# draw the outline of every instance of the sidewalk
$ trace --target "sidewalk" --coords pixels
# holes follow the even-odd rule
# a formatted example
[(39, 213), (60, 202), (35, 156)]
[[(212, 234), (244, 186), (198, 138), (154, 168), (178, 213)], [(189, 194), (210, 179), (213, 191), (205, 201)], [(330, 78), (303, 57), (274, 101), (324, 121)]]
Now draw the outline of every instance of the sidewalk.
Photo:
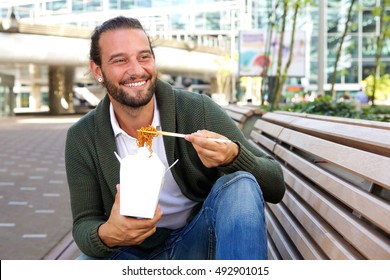
[(72, 225), (69, 197), (64, 164), (64, 148), (66, 133), (69, 126), (81, 116), (37, 116), (32, 115), (0, 118), (0, 260), (32, 260), (43, 259), (48, 252), (70, 232)]

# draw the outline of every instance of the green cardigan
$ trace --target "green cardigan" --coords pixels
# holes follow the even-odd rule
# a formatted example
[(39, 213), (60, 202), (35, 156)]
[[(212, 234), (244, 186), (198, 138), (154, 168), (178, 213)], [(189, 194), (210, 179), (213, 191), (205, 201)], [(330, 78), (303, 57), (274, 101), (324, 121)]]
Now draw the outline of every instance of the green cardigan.
[[(209, 169), (202, 164), (190, 142), (180, 138), (170, 137), (164, 138), (164, 145), (169, 166), (178, 158), (179, 162), (171, 169), (174, 178), (185, 196), (200, 203), (204, 201), (213, 185), (220, 176), (240, 170), (244, 170), (253, 174), (261, 187), (265, 200), (276, 204), (283, 198), (285, 187), (281, 167), (276, 161), (262, 153), (246, 140), (242, 133), (224, 110), (207, 96), (175, 89), (165, 82), (158, 80), (155, 94), (160, 113), (162, 130), (187, 134), (203, 129), (213, 131), (223, 135), (239, 144), (240, 153), (233, 163), (227, 166)], [(98, 236), (98, 229), (100, 225), (106, 222), (113, 206), (116, 190), (116, 186), (119, 182), (119, 173), (120, 165), (114, 154), (117, 150), (109, 114), (109, 99), (107, 95), (96, 108), (84, 116), (68, 130), (65, 152), (66, 171), (70, 194), (73, 219), (73, 236), (81, 251), (92, 257), (104, 257), (117, 249), (105, 246)], [(159, 228), (156, 233), (144, 241), (140, 246), (145, 248), (149, 248), (159, 244), (166, 238), (170, 231), (166, 229)]]

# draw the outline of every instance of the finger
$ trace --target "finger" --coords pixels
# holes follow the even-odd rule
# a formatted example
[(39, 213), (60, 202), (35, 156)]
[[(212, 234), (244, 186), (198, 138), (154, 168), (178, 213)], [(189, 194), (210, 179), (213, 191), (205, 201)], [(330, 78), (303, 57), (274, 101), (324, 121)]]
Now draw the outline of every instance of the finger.
[(222, 165), (226, 165), (230, 163), (237, 157), (238, 153), (238, 146), (237, 144), (232, 142), (233, 143), (224, 144), (215, 150), (205, 149), (199, 148), (198, 147), (197, 152), (201, 160), (206, 167), (213, 167)]
[(158, 204), (156, 208), (156, 209), (153, 219), (154, 220), (159, 221), (163, 214), (163, 212), (159, 204)]
[(221, 136), (220, 134), (206, 130), (199, 130), (190, 134), (185, 135), (190, 138), (198, 137), (203, 138), (220, 138)]
[(120, 188), (119, 184), (116, 185), (117, 193), (115, 195), (114, 202), (111, 210), (111, 214), (114, 213), (116, 213), (116, 215), (119, 215), (120, 209), (119, 211), (120, 207)]
[(204, 137), (194, 136), (193, 137), (191, 141), (191, 142), (198, 153), (203, 151), (206, 152), (221, 152), (221, 147), (220, 143), (213, 141), (210, 140)]
[(228, 139), (228, 138), (218, 133), (212, 131), (204, 130), (198, 130), (198, 131), (194, 133), (194, 135), (205, 138), (224, 139)]
[(226, 137), (217, 133), (204, 130), (196, 132), (192, 136), (192, 143), (214, 151), (221, 151), (220, 148), (223, 148), (227, 144), (226, 142), (214, 141), (214, 139), (218, 139), (229, 140)]
[(117, 192), (115, 197), (118, 197), (118, 201), (120, 198), (120, 184), (117, 184), (116, 187)]
[(151, 229), (143, 233), (142, 233), (134, 240), (136, 244), (140, 244), (146, 239), (152, 235), (156, 232), (156, 227), (155, 227)]

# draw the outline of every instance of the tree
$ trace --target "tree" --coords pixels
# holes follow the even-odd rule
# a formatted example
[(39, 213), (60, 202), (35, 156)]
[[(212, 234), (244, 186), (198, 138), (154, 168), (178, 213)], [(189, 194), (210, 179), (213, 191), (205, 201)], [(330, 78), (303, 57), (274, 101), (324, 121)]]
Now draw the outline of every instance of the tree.
[[(265, 52), (265, 56), (270, 57), (271, 41), (273, 36), (273, 32), (275, 28), (276, 24), (276, 14), (277, 16), (276, 9), (277, 11), (279, 5), (279, 1), (276, 1), (275, 5), (271, 10), (270, 6), (270, 4), (271, 6), (273, 1), (269, 0), (268, 0), (267, 5), (270, 11), (268, 17), (269, 18), (267, 32), (266, 43)], [(265, 64), (263, 72), (261, 74), (262, 81), (261, 88), (261, 105), (264, 105), (265, 97), (265, 89), (266, 81), (268, 77), (269, 68), (269, 64)]]
[[(273, 12), (276, 14), (280, 3), (281, 4), (282, 14), (280, 19), (281, 23), (278, 25), (276, 24), (277, 18), (274, 19), (269, 26), (270, 30), (268, 32), (267, 40), (271, 41), (273, 37), (272, 35), (274, 30), (280, 34), (277, 41), (279, 46), (278, 53), (274, 54), (276, 58), (276, 76), (269, 77), (268, 72), (268, 68), (265, 74), (268, 79), (268, 88), (269, 96), (268, 100), (270, 103), (270, 110), (278, 106), (282, 93), (284, 85), (287, 79), (288, 70), (292, 61), (293, 56), (295, 33), (298, 16), (302, 6), (309, 4), (312, 0), (280, 0), (276, 2)], [(287, 62), (283, 66), (283, 53), (285, 50), (283, 46), (285, 39), (285, 33), (289, 11), (293, 11), (291, 32), (292, 32), (291, 38), (288, 49), (288, 57)], [(271, 57), (271, 53), (267, 54)]]
[(386, 38), (390, 36), (390, 22), (389, 17), (385, 12), (385, 7), (388, 7), (390, 4), (390, 0), (381, 0), (381, 4), (380, 7), (376, 7), (373, 12), (373, 15), (379, 17), (379, 34), (376, 39), (375, 67), (374, 67), (372, 75), (373, 77), (372, 87), (370, 97), (370, 99), (372, 106), (375, 106), (375, 100), (378, 82), (380, 80), (381, 72), (381, 65), (380, 60), (384, 43)]
[[(276, 80), (278, 81), (274, 91), (274, 99), (272, 105), (272, 107), (277, 107), (279, 103), (283, 88), (284, 85), (286, 81), (287, 77), (288, 70), (292, 61), (292, 58), (294, 46), (295, 34), (297, 18), (298, 13), (302, 4), (303, 3), (299, 0), (298, 0), (293, 3), (292, 3), (294, 11), (293, 12), (293, 22), (291, 38), (289, 50), (289, 54), (288, 59), (283, 71), (283, 74), (281, 74), (282, 49), (282, 44), (283, 40), (281, 38), (281, 45), (279, 48), (278, 67), (278, 71), (277, 76), (280, 77)], [(283, 22), (285, 25), (285, 20)], [(285, 17), (285, 14), (282, 15)], [(286, 0), (285, 3), (287, 2)], [(284, 34), (284, 29), (283, 32)]]
[(224, 55), (223, 57), (217, 58), (216, 57), (215, 62), (218, 66), (218, 70), (216, 78), (217, 82), (217, 92), (220, 93), (224, 93), (226, 94), (232, 91), (231, 86), (231, 67), (230, 63), (231, 59), (228, 55)]
[[(373, 75), (369, 75), (363, 82), (365, 85), (365, 91), (370, 100), (374, 100), (373, 95), (374, 97), (374, 88), (375, 90), (375, 100), (379, 100), (384, 101), (388, 100), (390, 95), (390, 74), (385, 74), (379, 78), (374, 78), (374, 76)], [(375, 83), (375, 88), (374, 86)]]
[(348, 12), (347, 19), (345, 23), (344, 30), (342, 35), (340, 39), (340, 42), (338, 50), (336, 55), (336, 59), (334, 64), (334, 68), (331, 80), (331, 90), (330, 92), (333, 99), (336, 99), (336, 96), (334, 88), (337, 72), (337, 68), (340, 57), (343, 50), (343, 44), (347, 33), (350, 28), (350, 24), (352, 16), (353, 9), (354, 3), (355, 5), (355, 0), (351, 0), (351, 1)]
[(289, 1), (285, 0), (283, 3), (283, 7), (282, 22), (280, 35), (279, 44), (278, 56), (277, 65), (277, 70), (275, 82), (274, 87), (272, 92), (271, 105), (271, 110), (272, 112), (273, 108), (277, 106), (278, 99), (276, 95), (279, 90), (279, 88), (281, 85), (281, 73), (282, 61), (283, 53), (284, 37), (285, 33), (286, 23), (288, 8)]

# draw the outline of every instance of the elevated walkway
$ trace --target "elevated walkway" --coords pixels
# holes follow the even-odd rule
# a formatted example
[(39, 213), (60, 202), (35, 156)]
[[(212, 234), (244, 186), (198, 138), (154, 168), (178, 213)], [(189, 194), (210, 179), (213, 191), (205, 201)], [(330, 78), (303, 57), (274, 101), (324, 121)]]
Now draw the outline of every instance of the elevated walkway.
[[(34, 111), (41, 111), (44, 105), (49, 108), (50, 113), (57, 115), (74, 112), (74, 107), (72, 93), (76, 84), (92, 85), (96, 83), (94, 77), (89, 74), (89, 60), (90, 38), (93, 28), (79, 28), (74, 26), (33, 24), (24, 22), (17, 22), (12, 25), (3, 24), (4, 18), (0, 23), (0, 73), (15, 76), (15, 84), (14, 91), (18, 97), (14, 98), (12, 92), (8, 92), (3, 100), (8, 100), (6, 105), (10, 108), (23, 109), (27, 108)], [(156, 57), (157, 68), (160, 74), (166, 76), (176, 76), (201, 80), (215, 87), (217, 79), (222, 67), (226, 67), (227, 60), (226, 55), (225, 42), (220, 37), (212, 36), (190, 36), (184, 33), (179, 34), (150, 34)], [(49, 93), (48, 105), (42, 104), (44, 99), (43, 93)], [(10, 100), (16, 100), (16, 104), (11, 104)]]
[[(55, 26), (36, 24), (30, 24), (19, 22), (17, 30), (13, 32), (7, 32), (3, 29), (0, 21), (0, 64), (29, 64), (52, 65), (71, 66), (78, 67), (87, 66), (89, 61), (89, 49), (91, 29), (73, 27), (71, 26)], [(164, 74), (175, 75), (184, 75), (195, 78), (202, 79), (207, 81), (211, 77), (215, 77), (218, 71), (218, 59), (221, 59), (226, 53), (223, 49), (203, 44), (202, 38), (197, 38), (186, 41), (179, 37), (168, 39), (152, 36), (152, 41), (155, 47), (156, 61), (159, 71)]]

